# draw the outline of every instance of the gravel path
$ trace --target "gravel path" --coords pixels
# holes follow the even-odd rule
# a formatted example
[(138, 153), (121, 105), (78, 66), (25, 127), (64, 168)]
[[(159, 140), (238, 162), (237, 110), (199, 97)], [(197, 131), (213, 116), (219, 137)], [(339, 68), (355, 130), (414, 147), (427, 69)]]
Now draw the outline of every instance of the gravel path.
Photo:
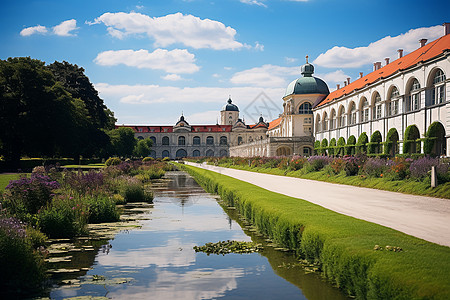
[(450, 200), (378, 190), (297, 178), (259, 173), (192, 163), (187, 164), (210, 170), (250, 183), (271, 191), (293, 197), (303, 199), (339, 213), (368, 221), (392, 228), (410, 235), (441, 245), (450, 246)]

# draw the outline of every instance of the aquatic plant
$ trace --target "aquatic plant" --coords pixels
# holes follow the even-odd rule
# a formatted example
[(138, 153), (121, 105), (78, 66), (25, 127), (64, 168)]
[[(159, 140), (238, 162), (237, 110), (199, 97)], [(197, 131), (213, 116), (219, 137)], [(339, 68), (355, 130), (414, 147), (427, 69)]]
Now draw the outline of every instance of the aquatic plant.
[(221, 254), (223, 255), (231, 253), (240, 253), (238, 254), (248, 253), (259, 252), (263, 250), (262, 245), (253, 242), (235, 241), (228, 240), (226, 241), (221, 241), (214, 243), (207, 243), (202, 246), (194, 246), (193, 249), (197, 252), (203, 252), (207, 254), (207, 255), (214, 254), (218, 255)]

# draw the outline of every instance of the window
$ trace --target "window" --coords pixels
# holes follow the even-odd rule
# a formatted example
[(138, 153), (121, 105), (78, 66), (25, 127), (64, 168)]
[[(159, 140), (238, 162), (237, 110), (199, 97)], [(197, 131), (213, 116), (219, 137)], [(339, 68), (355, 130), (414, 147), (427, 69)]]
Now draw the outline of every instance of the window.
[(320, 132), (321, 131), (321, 127), (320, 116), (318, 115), (316, 119), (316, 125), (315, 130), (316, 132)]
[(344, 127), (346, 123), (345, 122), (345, 110), (343, 106), (341, 106), (339, 110), (338, 119), (338, 127)]
[(310, 103), (306, 102), (302, 104), (299, 109), (299, 114), (312, 114), (312, 105)]
[[(162, 139), (162, 145), (169, 145), (169, 138), (166, 136), (165, 135)], [(163, 157), (165, 157), (164, 155)]]
[(221, 137), (220, 138), (220, 145), (227, 145), (227, 137), (223, 136)]
[(166, 157), (170, 157), (170, 155), (169, 151), (165, 150), (162, 152), (162, 156), (163, 158)]
[(323, 119), (323, 123), (322, 127), (324, 131), (328, 130), (328, 117), (326, 113), (325, 114)]
[(181, 146), (185, 145), (185, 137), (183, 136), (179, 136), (178, 139), (178, 145)]
[(195, 157), (199, 157), (200, 155), (200, 151), (198, 150), (194, 150), (193, 153), (194, 158)]
[(213, 145), (214, 143), (214, 138), (212, 136), (208, 136), (206, 140), (206, 144), (209, 145)]
[(420, 84), (417, 79), (414, 79), (414, 80), (409, 91), (409, 92), (406, 108), (407, 111), (411, 111), (418, 110), (420, 106)]
[(138, 136), (137, 139), (139, 140), (143, 140), (145, 138), (141, 136)]
[(443, 103), (445, 98), (445, 83), (444, 83), (446, 78), (445, 75), (442, 70), (438, 69), (435, 74), (433, 79), (432, 96), (432, 101), (431, 105)]
[(152, 141), (152, 145), (155, 146), (156, 144), (156, 138), (153, 136), (151, 136), (150, 139)]
[(372, 118), (375, 119), (380, 119), (382, 116), (382, 109), (381, 96), (377, 93), (374, 100), (373, 110), (373, 114)]
[(200, 145), (200, 137), (199, 136), (195, 136), (193, 139), (193, 144), (196, 145)]
[(355, 105), (352, 101), (352, 103), (349, 110), (349, 117), (348, 122), (349, 120), (349, 125), (357, 124), (356, 123), (357, 118), (356, 116), (356, 112), (357, 114)]
[(393, 116), (398, 114), (399, 112), (399, 92), (397, 88), (395, 87), (393, 87), (393, 88), (390, 95), (389, 100), (387, 107), (387, 112), (388, 116)]
[(369, 104), (366, 98), (364, 98), (360, 101), (362, 101), (361, 110), (361, 122), (365, 122), (369, 121), (369, 113), (370, 109)]
[(241, 136), (238, 136), (238, 145), (242, 144), (243, 140)]
[(307, 147), (304, 147), (303, 150), (303, 156), (310, 156), (311, 152), (311, 149)]
[(330, 129), (335, 129), (336, 127), (336, 114), (334, 108), (331, 113), (330, 124)]
[(312, 118), (310, 117), (306, 118), (304, 118), (304, 124), (312, 124)]

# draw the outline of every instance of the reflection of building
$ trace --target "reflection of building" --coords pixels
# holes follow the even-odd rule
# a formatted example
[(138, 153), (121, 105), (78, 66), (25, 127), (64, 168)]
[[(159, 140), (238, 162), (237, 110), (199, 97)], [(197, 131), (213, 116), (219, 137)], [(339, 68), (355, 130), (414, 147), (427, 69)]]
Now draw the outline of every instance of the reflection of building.
[(398, 50), (399, 58), (392, 62), (387, 59), (383, 67), (380, 62), (375, 63), (373, 72), (356, 80), (351, 83), (349, 79), (344, 86), (331, 93), (322, 101), (317, 104), (314, 109), (315, 138), (319, 141), (343, 138), (346, 142), (350, 136), (357, 138), (365, 132), (369, 138), (374, 134), (389, 144), (391, 154), (403, 151), (403, 144), (408, 143), (404, 150), (409, 153), (420, 152), (420, 147), (425, 144), (420, 141), (430, 129), (430, 125), (435, 122), (429, 136), (435, 140), (432, 152), (439, 155), (444, 154), (449, 154), (450, 144), (449, 134), (450, 130), (450, 95), (448, 74), (450, 73), (450, 23), (445, 23), (446, 34), (440, 38), (427, 44), (427, 40), (420, 40), (420, 48), (403, 57), (403, 50)]
[[(445, 23), (446, 35), (426, 45), (426, 40), (421, 40), (421, 48), (403, 57), (403, 52), (399, 50), (399, 58), (391, 63), (386, 58), (386, 65), (382, 67), (380, 62), (374, 64), (375, 68), (373, 72), (350, 83), (349, 77), (342, 87), (330, 93), (327, 84), (322, 80), (312, 76), (315, 68), (307, 62), (301, 68), (302, 76), (289, 84), (283, 99), (283, 113), (276, 119), (266, 124), (261, 116), (257, 124), (247, 125), (239, 117), (239, 109), (230, 99), (220, 112), (221, 118), (220, 125), (189, 125), (182, 115), (176, 126), (127, 126), (134, 129), (136, 137), (140, 139), (150, 137), (154, 142), (151, 155), (157, 157), (214, 156), (275, 156), (308, 155), (312, 154), (314, 140), (341, 141), (347, 142), (352, 135), (357, 139), (364, 132), (370, 137), (374, 134), (380, 137), (378, 141), (390, 145), (391, 153), (401, 152), (400, 143), (408, 143), (407, 152), (417, 152), (423, 144), (421, 140), (429, 130), (430, 140), (434, 140), (433, 153), (449, 155), (450, 143), (448, 136), (450, 129), (450, 91), (447, 77), (450, 72), (450, 23)], [(434, 122), (433, 129), (429, 126)]]

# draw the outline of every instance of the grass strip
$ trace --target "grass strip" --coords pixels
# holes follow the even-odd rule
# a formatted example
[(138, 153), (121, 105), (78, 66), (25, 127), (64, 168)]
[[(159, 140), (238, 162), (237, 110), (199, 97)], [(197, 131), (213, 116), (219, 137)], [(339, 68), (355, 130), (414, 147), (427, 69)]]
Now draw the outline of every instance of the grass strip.
[(0, 192), (4, 190), (8, 184), (9, 184), (10, 180), (16, 180), (20, 178), (20, 174), (15, 173), (13, 174), (0, 174)]
[[(319, 264), (324, 276), (332, 283), (348, 294), (360, 299), (450, 299), (450, 248), (431, 243), (379, 225), (340, 214), (303, 200), (271, 192), (256, 186), (224, 175), (190, 166), (178, 165), (192, 175), (201, 186), (210, 193), (218, 193), (226, 204), (234, 207), (262, 233), (274, 240), (278, 245), (295, 251), (300, 257)], [(400, 247), (402, 251), (388, 251), (394, 247)]]
[(274, 168), (251, 167), (238, 165), (226, 164), (219, 164), (219, 166), (229, 168), (269, 174), (276, 175), (287, 176), (306, 179), (356, 186), (403, 193), (441, 198), (450, 199), (450, 182), (448, 182), (441, 184), (434, 188), (430, 188), (430, 183), (426, 181), (419, 181), (414, 179), (392, 180), (385, 178), (377, 178), (360, 175), (352, 176), (346, 176), (345, 174), (331, 175), (324, 170), (303, 174), (301, 170), (295, 171), (290, 171)]

